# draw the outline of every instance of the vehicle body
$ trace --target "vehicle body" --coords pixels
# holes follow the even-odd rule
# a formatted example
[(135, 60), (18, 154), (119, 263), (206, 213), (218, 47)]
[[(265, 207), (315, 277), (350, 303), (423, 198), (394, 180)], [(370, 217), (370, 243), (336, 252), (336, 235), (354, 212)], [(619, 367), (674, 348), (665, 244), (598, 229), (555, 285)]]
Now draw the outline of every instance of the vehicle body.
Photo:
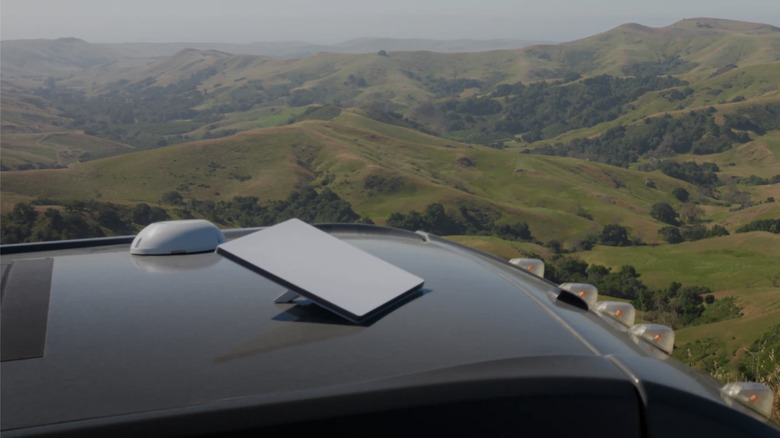
[[(273, 301), (286, 288), (214, 252), (149, 257), (129, 254), (130, 237), (9, 246), (3, 248), (2, 436), (126, 436), (251, 435), (256, 432), (296, 434), (327, 431), (347, 435), (406, 433), (629, 437), (720, 436), (777, 436), (779, 430), (744, 409), (728, 406), (716, 381), (679, 363), (576, 300), (562, 299), (558, 286), (491, 255), (431, 235), (365, 225), (324, 224), (317, 228), (426, 280), (420, 291), (367, 323), (354, 324), (308, 301), (279, 303)], [(229, 230), (223, 233), (229, 242), (258, 230)], [(7, 354), (6, 344), (18, 349), (14, 358)]]

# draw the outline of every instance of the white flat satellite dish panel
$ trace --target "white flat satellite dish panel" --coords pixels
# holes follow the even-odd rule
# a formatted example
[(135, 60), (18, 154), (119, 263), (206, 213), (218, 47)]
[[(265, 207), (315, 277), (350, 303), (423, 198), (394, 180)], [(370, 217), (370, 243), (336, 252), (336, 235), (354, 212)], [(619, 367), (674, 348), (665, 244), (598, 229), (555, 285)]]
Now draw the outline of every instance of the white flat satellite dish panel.
[(347, 243), (298, 219), (292, 219), (220, 245), (216, 248), (219, 254), (284, 286), (317, 304), (353, 322), (360, 322), (372, 316), (421, 287), (424, 280)]

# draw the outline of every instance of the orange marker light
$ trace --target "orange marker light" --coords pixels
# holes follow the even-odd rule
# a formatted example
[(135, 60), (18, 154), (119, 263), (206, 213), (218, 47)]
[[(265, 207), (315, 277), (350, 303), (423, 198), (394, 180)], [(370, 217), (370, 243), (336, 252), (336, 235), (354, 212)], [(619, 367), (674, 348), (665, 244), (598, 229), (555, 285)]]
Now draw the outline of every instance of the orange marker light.
[(653, 336), (653, 340), (657, 342), (659, 342), (661, 340), (662, 336), (659, 334), (657, 334)]
[(753, 403), (757, 402), (759, 399), (758, 395), (754, 394), (750, 396), (749, 399), (750, 402)]
[(585, 293), (584, 291), (580, 291), (579, 294), (578, 294), (580, 298), (584, 298), (585, 297)]
[(623, 315), (623, 312), (619, 309), (614, 312), (614, 315), (619, 318)]

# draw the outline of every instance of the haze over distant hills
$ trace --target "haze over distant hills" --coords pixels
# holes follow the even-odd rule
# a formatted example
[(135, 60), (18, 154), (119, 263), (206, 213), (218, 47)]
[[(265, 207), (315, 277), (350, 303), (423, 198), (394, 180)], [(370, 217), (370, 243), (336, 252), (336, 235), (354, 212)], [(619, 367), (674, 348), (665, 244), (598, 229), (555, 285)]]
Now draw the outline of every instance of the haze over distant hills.
[(335, 44), (323, 45), (296, 41), (280, 42), (259, 42), (248, 44), (205, 43), (145, 43), (101, 44), (106, 47), (114, 49), (127, 56), (150, 57), (159, 57), (170, 56), (183, 49), (190, 48), (205, 50), (216, 50), (238, 55), (255, 55), (276, 58), (301, 58), (321, 52), (350, 53), (354, 54), (375, 53), (380, 50), (393, 51), (430, 51), (444, 53), (479, 52), (493, 50), (511, 50), (542, 43), (542, 41), (530, 41), (506, 39), (482, 40), (463, 39), (456, 40), (408, 39), (378, 38), (358, 38)]
[[(70, 50), (69, 56), (79, 56), (70, 49), (64, 49), (67, 45), (74, 46), (91, 47), (94, 53), (89, 58), (94, 62), (101, 60), (107, 61), (117, 57), (144, 58), (159, 58), (171, 56), (185, 49), (214, 50), (237, 55), (254, 55), (275, 58), (302, 58), (322, 52), (361, 54), (368, 53), (375, 53), (381, 50), (390, 51), (429, 51), (443, 53), (454, 53), (477, 52), (496, 50), (513, 50), (532, 45), (552, 42), (504, 39), (482, 40), (465, 39), (451, 40), (377, 38), (358, 38), (335, 44), (315, 44), (298, 41), (274, 42), (259, 42), (248, 44), (215, 43), (203, 42), (153, 43), (133, 43), (95, 44), (76, 38), (62, 38), (55, 40), (6, 40), (2, 42), (3, 51), (9, 51), (11, 60), (17, 51), (23, 51), (28, 56), (33, 55), (32, 51), (43, 50), (40, 54), (51, 60), (62, 59), (62, 50)], [(79, 64), (80, 68), (89, 66), (89, 62)], [(46, 47), (50, 47), (51, 51), (46, 53)]]

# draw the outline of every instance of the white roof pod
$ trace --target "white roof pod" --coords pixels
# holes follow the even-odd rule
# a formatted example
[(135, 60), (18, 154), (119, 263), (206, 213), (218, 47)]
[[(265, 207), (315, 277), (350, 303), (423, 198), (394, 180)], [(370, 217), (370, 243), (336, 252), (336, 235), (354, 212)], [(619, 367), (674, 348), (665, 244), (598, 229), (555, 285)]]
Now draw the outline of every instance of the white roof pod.
[(636, 324), (629, 329), (628, 333), (636, 340), (642, 340), (648, 344), (654, 346), (668, 355), (671, 355), (674, 347), (674, 343), (675, 335), (673, 330), (668, 326), (657, 324)]
[(544, 262), (538, 259), (530, 258), (514, 258), (510, 260), (509, 259), (509, 263), (531, 272), (540, 277), (544, 278), (545, 267)]
[(750, 409), (759, 413), (765, 417), (770, 419), (774, 399), (774, 395), (771, 389), (767, 386), (763, 384), (755, 382), (735, 382), (724, 385), (721, 389), (721, 396), (729, 405), (733, 406), (736, 402)]
[(131, 255), (164, 255), (187, 254), (214, 251), (219, 244), (226, 241), (222, 231), (209, 221), (198, 219), (192, 220), (166, 221), (152, 223), (146, 227), (136, 236), (131, 245)]
[(590, 310), (596, 304), (598, 297), (598, 293), (597, 289), (594, 285), (583, 283), (562, 283), (559, 287), (583, 300), (587, 305)]
[(603, 315), (613, 320), (619, 322), (623, 327), (630, 328), (634, 325), (636, 312), (632, 304), (624, 302), (610, 301), (600, 301), (596, 303), (595, 309), (598, 314)]

